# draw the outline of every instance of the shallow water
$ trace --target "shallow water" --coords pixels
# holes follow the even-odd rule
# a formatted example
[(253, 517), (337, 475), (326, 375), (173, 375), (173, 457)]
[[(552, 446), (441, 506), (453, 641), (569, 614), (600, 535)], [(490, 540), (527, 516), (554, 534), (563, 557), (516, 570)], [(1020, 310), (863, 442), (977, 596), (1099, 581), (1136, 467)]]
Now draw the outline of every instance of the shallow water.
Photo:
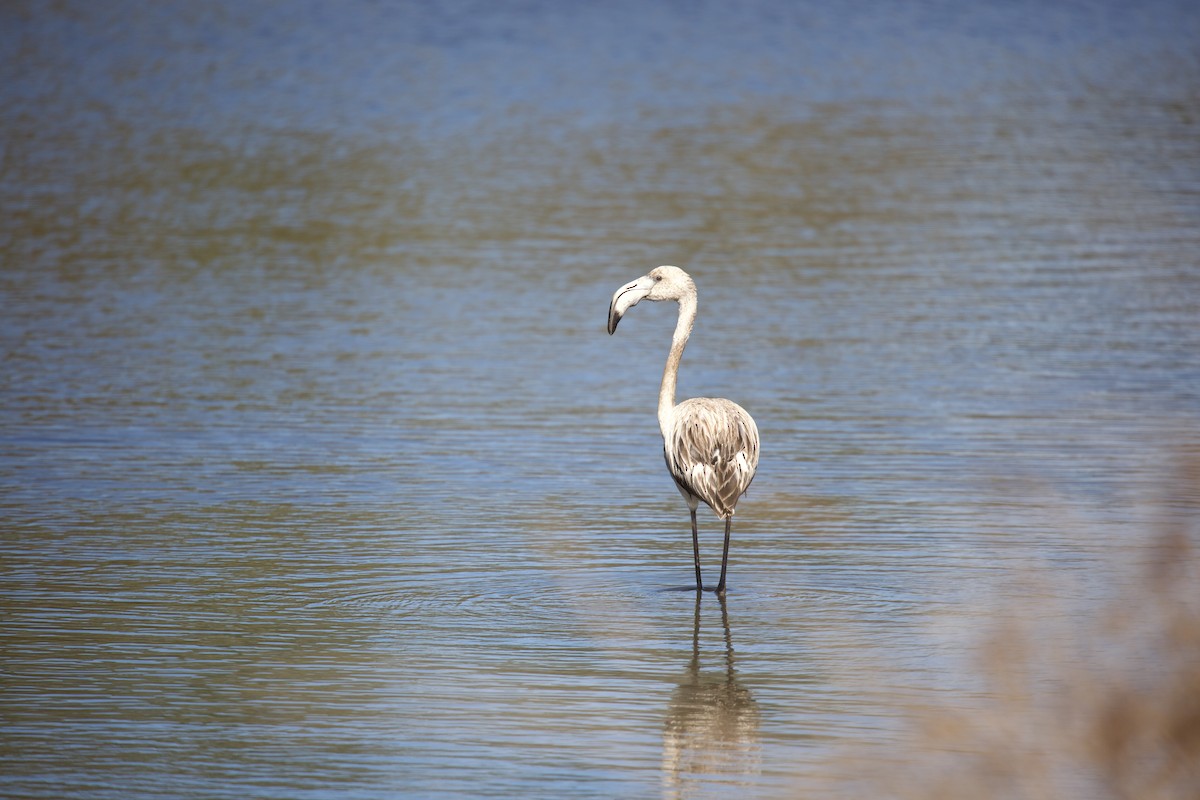
[[(969, 708), (981, 690), (964, 663), (993, 612), (1037, 590), (1070, 606), (1103, 600), (1164, 518), (1194, 514), (1195, 497), (1167, 493), (1176, 460), (1193, 454), (1200, 397), (1200, 16), (1181, 2), (1134, 12), (1105, 6), (995, 9), (918, 4), (900, 15), (763, 3), (742, 10), (530, 7), (515, 11), (257, 5), (74, 6), (7, 11), (2, 198), (0, 476), (4, 794), (23, 797), (794, 796), (826, 785), (847, 749), (897, 740), (914, 698)], [(700, 287), (700, 316), (680, 373), (680, 396), (727, 395), (754, 413), (764, 441), (761, 469), (735, 520), (727, 603), (693, 593), (687, 513), (663, 466), (654, 410), (674, 309), (643, 303), (610, 339), (603, 322), (612, 290), (662, 262), (684, 265)], [(719, 569), (720, 521), (701, 516), (706, 581)]]

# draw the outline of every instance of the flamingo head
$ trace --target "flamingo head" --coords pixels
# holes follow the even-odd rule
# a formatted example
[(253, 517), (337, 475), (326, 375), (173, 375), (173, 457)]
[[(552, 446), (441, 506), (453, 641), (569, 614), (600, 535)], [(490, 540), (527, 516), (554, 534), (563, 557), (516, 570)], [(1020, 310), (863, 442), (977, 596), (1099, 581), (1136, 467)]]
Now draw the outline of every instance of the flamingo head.
[(610, 335), (614, 333), (620, 320), (627, 311), (644, 299), (655, 301), (673, 300), (678, 301), (690, 296), (695, 297), (695, 286), (690, 276), (683, 270), (674, 266), (664, 265), (653, 269), (647, 274), (623, 286), (614, 294), (610, 305), (607, 330)]

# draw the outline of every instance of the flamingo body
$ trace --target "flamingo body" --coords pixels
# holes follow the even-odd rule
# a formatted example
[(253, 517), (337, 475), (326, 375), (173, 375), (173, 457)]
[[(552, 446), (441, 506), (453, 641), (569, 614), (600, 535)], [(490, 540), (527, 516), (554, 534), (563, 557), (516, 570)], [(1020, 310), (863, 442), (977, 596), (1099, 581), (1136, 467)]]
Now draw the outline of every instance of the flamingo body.
[(669, 471), (685, 497), (695, 497), (709, 506), (719, 518), (726, 519), (733, 515), (738, 501), (752, 482), (758, 464), (759, 434), (753, 419), (740, 405), (723, 398), (695, 398), (681, 402), (673, 408), (668, 428), (664, 435), (664, 455)]

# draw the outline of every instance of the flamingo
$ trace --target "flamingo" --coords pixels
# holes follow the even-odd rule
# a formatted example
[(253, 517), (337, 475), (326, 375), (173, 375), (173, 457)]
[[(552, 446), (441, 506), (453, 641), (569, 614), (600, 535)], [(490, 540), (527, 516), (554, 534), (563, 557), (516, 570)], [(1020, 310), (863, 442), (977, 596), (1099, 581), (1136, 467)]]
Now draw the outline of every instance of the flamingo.
[(679, 314), (665, 366), (659, 394), (658, 419), (663, 438), (665, 462), (690, 511), (697, 591), (703, 591), (696, 515), (699, 502), (703, 501), (726, 524), (721, 571), (716, 593), (722, 597), (726, 592), (726, 576), (732, 519), (738, 500), (747, 490), (754, 476), (759, 458), (759, 435), (756, 424), (748, 412), (736, 403), (722, 398), (691, 398), (676, 405), (675, 397), (679, 363), (696, 319), (697, 295), (694, 281), (683, 269), (664, 264), (615, 291), (610, 305), (607, 330), (612, 336), (624, 314), (642, 300), (679, 302)]

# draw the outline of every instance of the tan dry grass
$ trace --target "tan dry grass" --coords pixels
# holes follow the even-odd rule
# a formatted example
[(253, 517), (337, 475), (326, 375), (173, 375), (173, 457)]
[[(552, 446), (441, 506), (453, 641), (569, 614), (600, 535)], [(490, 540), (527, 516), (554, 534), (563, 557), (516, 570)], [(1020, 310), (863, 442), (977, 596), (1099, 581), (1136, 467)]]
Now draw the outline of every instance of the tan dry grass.
[(1128, 566), (1130, 578), (1107, 605), (1064, 612), (1039, 606), (1034, 599), (990, 633), (978, 654), (978, 671), (985, 689), (969, 706), (934, 703), (911, 710), (907, 741), (856, 757), (849, 770), (855, 777), (840, 784), (840, 796), (931, 800), (973, 798), (1124, 800), (1195, 800), (1200, 797), (1200, 533), (1196, 512), (1200, 504), (1200, 460), (1180, 471), (1181, 479), (1164, 498), (1160, 528), (1142, 551), (1147, 556), (1141, 564)]

